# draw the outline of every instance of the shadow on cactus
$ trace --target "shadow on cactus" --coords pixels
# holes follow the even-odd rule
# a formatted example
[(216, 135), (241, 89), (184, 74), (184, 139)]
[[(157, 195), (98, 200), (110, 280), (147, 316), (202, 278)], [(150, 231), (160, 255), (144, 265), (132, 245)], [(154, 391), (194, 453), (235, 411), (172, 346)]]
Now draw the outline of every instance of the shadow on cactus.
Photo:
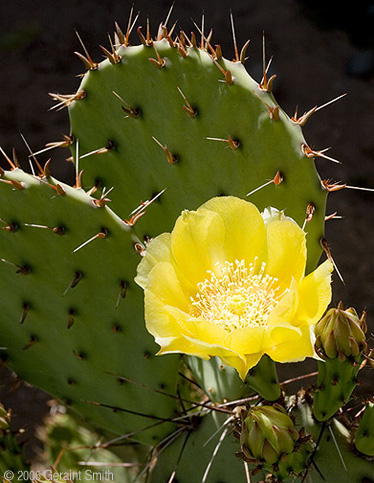
[[(53, 94), (57, 108), (68, 107), (72, 130), (61, 139), (30, 155), (32, 173), (26, 173), (3, 151), (10, 169), (0, 171), (1, 209), (0, 281), (2, 290), (1, 359), (23, 379), (51, 394), (91, 423), (117, 434), (94, 448), (108, 448), (137, 441), (130, 461), (123, 460), (127, 481), (182, 482), (325, 481), (374, 482), (372, 418), (372, 402), (356, 408), (352, 402), (358, 371), (373, 362), (365, 341), (366, 323), (353, 309), (344, 310), (342, 305), (323, 316), (331, 300), (330, 275), (335, 266), (324, 235), (325, 209), (328, 192), (346, 187), (320, 178), (314, 164), (316, 156), (334, 160), (308, 146), (301, 128), (318, 108), (290, 117), (279, 107), (272, 93), (273, 79), (264, 60), (263, 78), (257, 83), (244, 68), (248, 42), (231, 62), (200, 28), (189, 36), (162, 23), (155, 38), (138, 27), (139, 45), (129, 45), (136, 22), (131, 16), (125, 33), (118, 25), (103, 62), (94, 62), (82, 43), (83, 53), (76, 54), (87, 69), (75, 94)], [(299, 361), (307, 357), (318, 358), (318, 382), (292, 395), (278, 380), (275, 362)], [(71, 147), (76, 183), (70, 187), (51, 176), (49, 160), (44, 167), (35, 156), (57, 147)], [(317, 266), (323, 251), (325, 260)], [(145, 294), (145, 328), (143, 290)]]

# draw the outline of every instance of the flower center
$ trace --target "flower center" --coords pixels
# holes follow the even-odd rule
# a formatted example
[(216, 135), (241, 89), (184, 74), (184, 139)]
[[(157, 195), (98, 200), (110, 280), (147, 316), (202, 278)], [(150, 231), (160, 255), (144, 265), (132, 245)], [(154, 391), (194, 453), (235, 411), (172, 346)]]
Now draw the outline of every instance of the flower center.
[(260, 326), (266, 326), (270, 312), (274, 309), (285, 292), (279, 294), (278, 279), (265, 273), (266, 263), (262, 263), (260, 270), (254, 269), (256, 260), (247, 267), (244, 260), (232, 262), (219, 263), (221, 276), (209, 271), (210, 279), (206, 279), (198, 284), (198, 292), (195, 297), (191, 297), (192, 307), (192, 316), (201, 316), (206, 320), (220, 326), (229, 332), (239, 328), (244, 328)]

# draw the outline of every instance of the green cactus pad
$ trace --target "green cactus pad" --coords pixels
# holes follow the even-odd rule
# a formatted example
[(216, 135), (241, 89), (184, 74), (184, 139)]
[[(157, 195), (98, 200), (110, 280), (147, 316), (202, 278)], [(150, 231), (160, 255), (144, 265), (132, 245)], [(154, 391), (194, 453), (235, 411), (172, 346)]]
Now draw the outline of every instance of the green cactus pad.
[(316, 388), (314, 395), (314, 415), (318, 421), (325, 421), (332, 417), (336, 412), (348, 402), (356, 385), (356, 380), (360, 365), (347, 359), (343, 361), (337, 359), (329, 359), (323, 362), (318, 362), (318, 376)]
[[(242, 63), (214, 59), (204, 48), (186, 47), (186, 57), (176, 46), (170, 46), (170, 38), (153, 42), (153, 46), (121, 46), (118, 50), (118, 61), (114, 63), (105, 60), (86, 73), (77, 92), (81, 94), (69, 106), (72, 138), (79, 140), (79, 167), (84, 169), (84, 184), (88, 188), (98, 184), (116, 188), (111, 195), (113, 210), (136, 208), (141, 200), (148, 200), (155, 194), (166, 188), (165, 192), (152, 209), (152, 214), (144, 216), (136, 225), (139, 237), (156, 235), (170, 230), (183, 209), (195, 209), (212, 197), (223, 194), (233, 195), (244, 198), (247, 194), (274, 179), (278, 172), (277, 183), (270, 183), (248, 197), (261, 210), (269, 206), (279, 208), (303, 226), (309, 209), (315, 212), (306, 227), (308, 248), (308, 271), (313, 270), (321, 254), (320, 240), (323, 236), (326, 198), (327, 191), (322, 187), (312, 159), (308, 153), (300, 125), (291, 120), (279, 107), (272, 95), (251, 78)], [(154, 60), (159, 58), (163, 62), (162, 67), (155, 65)], [(223, 72), (230, 72), (231, 78), (227, 80)]]
[[(132, 280), (140, 257), (134, 248), (135, 239), (131, 229), (106, 206), (98, 207), (84, 191), (64, 185), (51, 178), (40, 179), (16, 169), (4, 174), (0, 184), (2, 229), (0, 233), (0, 274), (2, 297), (2, 315), (1, 346), (7, 348), (0, 354), (7, 359), (9, 365), (21, 378), (53, 395), (102, 426), (120, 433), (133, 432), (174, 415), (175, 400), (147, 390), (117, 377), (122, 375), (141, 384), (174, 393), (179, 364), (179, 357), (153, 358), (157, 348), (144, 326), (142, 308), (142, 293)], [(151, 430), (140, 434), (150, 442), (155, 433)], [(149, 415), (145, 418), (137, 413)]]
[(366, 406), (362, 415), (361, 420), (356, 432), (355, 437), (355, 446), (358, 451), (363, 454), (369, 456), (374, 457), (374, 402), (369, 402)]

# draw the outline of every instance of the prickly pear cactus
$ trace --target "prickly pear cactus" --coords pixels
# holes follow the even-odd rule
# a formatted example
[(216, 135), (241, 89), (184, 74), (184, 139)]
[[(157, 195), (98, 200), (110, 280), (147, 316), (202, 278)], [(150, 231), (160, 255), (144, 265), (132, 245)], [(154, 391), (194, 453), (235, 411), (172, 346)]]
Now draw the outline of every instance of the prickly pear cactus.
[[(344, 399), (332, 389), (325, 398), (325, 383), (291, 397), (279, 383), (274, 362), (266, 356), (243, 378), (216, 358), (209, 361), (172, 354), (156, 358), (157, 346), (144, 326), (143, 291), (134, 281), (138, 266), (152, 238), (171, 230), (182, 210), (195, 210), (213, 197), (227, 195), (252, 201), (261, 212), (270, 206), (294, 220), (306, 233), (307, 261), (306, 274), (314, 271), (323, 249), (331, 259), (324, 236), (325, 204), (331, 185), (320, 180), (313, 158), (325, 155), (308, 147), (301, 128), (314, 111), (290, 118), (277, 103), (271, 91), (275, 76), (269, 77), (264, 65), (263, 78), (257, 83), (244, 68), (247, 43), (231, 62), (200, 32), (189, 36), (161, 24), (156, 39), (138, 29), (140, 45), (129, 45), (130, 27), (124, 34), (117, 24), (114, 38), (103, 62), (94, 62), (87, 51), (77, 54), (87, 70), (73, 95), (53, 94), (58, 107), (68, 107), (72, 131), (59, 143), (48, 144), (46, 149), (70, 145), (76, 173), (76, 186), (68, 186), (50, 176), (49, 163), (42, 167), (34, 155), (30, 156), (34, 172), (27, 174), (4, 152), (10, 169), (0, 171), (0, 254), (1, 314), (1, 357), (21, 378), (48, 392), (93, 423), (117, 433), (120, 439), (149, 445), (145, 460), (143, 448), (137, 453), (141, 466), (135, 481), (225, 482), (234, 481), (323, 481), (339, 473), (341, 481), (374, 482), (374, 472), (369, 453), (362, 451), (364, 437), (372, 442), (370, 405), (364, 413), (355, 438), (356, 420), (348, 428), (332, 417), (340, 417), (353, 392), (355, 376), (370, 358), (364, 339), (349, 342), (351, 353), (344, 357), (339, 346), (332, 351), (333, 371), (339, 382), (344, 379)], [(328, 361), (320, 363), (320, 378), (328, 373)], [(352, 376), (341, 376), (347, 357)], [(316, 352), (322, 354), (322, 336), (317, 339)], [(338, 462), (332, 470), (331, 460)]]
[[(269, 205), (284, 209), (302, 225), (307, 218), (308, 207), (313, 203), (315, 212), (308, 225), (309, 263), (312, 267), (320, 256), (326, 195), (306, 147), (299, 123), (288, 118), (275, 102), (265, 73), (261, 84), (257, 84), (247, 73), (241, 61), (230, 62), (211, 52), (210, 42), (203, 37), (200, 49), (182, 33), (175, 42), (164, 28), (160, 41), (149, 40), (138, 46), (127, 46), (127, 37), (117, 36), (121, 43), (115, 54), (99, 64), (92, 61), (75, 95), (61, 102), (69, 105), (72, 144), (77, 173), (76, 187), (66, 186), (50, 177), (48, 167), (40, 168), (37, 176), (27, 175), (17, 168), (2, 173), (2, 279), (9, 294), (3, 309), (8, 316), (2, 336), (10, 366), (23, 378), (57, 396), (85, 414), (100, 414), (98, 421), (112, 429), (129, 430), (118, 421), (131, 419), (130, 415), (91, 405), (90, 401), (120, 407), (125, 397), (130, 402), (129, 411), (149, 414), (144, 389), (133, 384), (119, 384), (116, 375), (122, 375), (146, 385), (174, 390), (179, 361), (176, 357), (153, 360), (155, 348), (143, 329), (141, 292), (132, 281), (146, 239), (169, 229), (183, 208), (194, 208), (214, 195), (228, 193), (243, 196), (273, 179), (273, 183), (251, 195), (260, 208)], [(159, 399), (158, 408), (166, 407), (156, 417), (169, 417), (173, 410), (172, 400), (155, 395)], [(139, 428), (148, 421), (137, 415)]]

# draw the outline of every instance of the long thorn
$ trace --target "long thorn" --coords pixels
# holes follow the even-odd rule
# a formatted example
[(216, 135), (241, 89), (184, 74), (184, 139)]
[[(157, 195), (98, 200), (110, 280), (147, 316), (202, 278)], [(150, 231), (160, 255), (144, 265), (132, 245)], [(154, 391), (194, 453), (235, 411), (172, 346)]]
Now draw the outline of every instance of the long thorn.
[(159, 389), (148, 386), (137, 381), (123, 376), (119, 376), (111, 373), (107, 373), (107, 374), (117, 378), (118, 380), (122, 380), (133, 384), (162, 395), (169, 398), (176, 399), (182, 403), (184, 402), (190, 404), (195, 408), (199, 407), (227, 414), (227, 411), (221, 409), (220, 406), (209, 406), (209, 401), (205, 403), (201, 403), (183, 398), (174, 394), (171, 394)]
[(335, 98), (320, 106), (316, 106), (310, 109), (309, 111), (305, 112), (302, 116), (298, 117), (297, 112), (297, 108), (295, 112), (295, 113), (293, 117), (291, 117), (291, 121), (302, 126), (304, 125), (311, 116), (311, 115), (320, 110), (328, 106), (346, 96), (346, 93)]
[(178, 86), (176, 87), (184, 100), (186, 104), (186, 106), (183, 106), (184, 111), (185, 111), (190, 118), (194, 118), (197, 114), (197, 112), (191, 105), (188, 101), (186, 97)]
[[(173, 422), (173, 419), (160, 417), (125, 408), (123, 408), (102, 403), (87, 400), (82, 402), (89, 404), (114, 410), (116, 411), (123, 412), (139, 416), (146, 418), (164, 422)], [(184, 424), (188, 424), (186, 421)]]
[(122, 109), (129, 117), (134, 118), (134, 119), (139, 117), (141, 114), (141, 113), (140, 109), (137, 109), (130, 105), (118, 94), (114, 91), (112, 91), (115, 96), (123, 103)]
[[(31, 156), (37, 166), (40, 175), (43, 176), (44, 176), (44, 171), (37, 159), (33, 153), (25, 137), (21, 132), (20, 134), (30, 154), (30, 158)], [(32, 172), (33, 170), (32, 166), (31, 164)], [(36, 174), (34, 173), (33, 173), (34, 175)]]
[(166, 18), (164, 22), (163, 23), (163, 24), (166, 28), (169, 20), (174, 7), (174, 2), (175, 4), (174, 0), (169, 10)]
[(230, 149), (235, 150), (240, 147), (240, 141), (235, 139), (234, 139), (229, 135), (227, 139), (220, 138), (206, 137), (205, 139), (209, 140), (225, 142), (229, 144), (228, 145)]
[(72, 137), (67, 135), (63, 135), (64, 140), (55, 142), (46, 143), (45, 148), (33, 153), (34, 156), (41, 154), (55, 148), (63, 148), (68, 147), (73, 143), (73, 139)]
[(209, 443), (224, 427), (232, 421), (234, 420), (234, 416), (229, 416), (220, 427), (206, 440), (202, 447), (204, 447), (209, 444)]
[(209, 461), (201, 482), (202, 483), (206, 483), (211, 467), (216, 456), (228, 432), (229, 428), (227, 426), (223, 432), (215, 448)]
[(164, 145), (153, 136), (152, 135), (152, 139), (163, 149), (167, 159), (168, 163), (174, 165), (172, 164), (176, 164), (178, 161), (178, 157), (170, 152), (167, 146), (168, 145)]
[(192, 432), (190, 429), (186, 435), (185, 439), (184, 440), (180, 451), (173, 471), (168, 481), (168, 483), (172, 483), (174, 480), (178, 467), (182, 457), (182, 455), (187, 444), (189, 438)]
[[(211, 36), (212, 30), (208, 38), (205, 37), (204, 32), (204, 21), (202, 24), (202, 29), (200, 29), (196, 23), (191, 19), (199, 33), (201, 34), (202, 42), (203, 45), (201, 47), (202, 49), (207, 50), (209, 49), (211, 53), (212, 59), (215, 60), (216, 54), (215, 50), (214, 49), (211, 45), (209, 40)], [(204, 15), (203, 18), (204, 20)]]
[(80, 156), (80, 159), (93, 155), (104, 154), (109, 152), (113, 150), (115, 146), (114, 145), (112, 141), (109, 141), (107, 145), (105, 146), (92, 151), (84, 154), (85, 155)]
[(80, 43), (84, 51), (85, 55), (86, 56), (81, 56), (83, 55), (78, 53), (80, 52), (75, 52), (76, 55), (84, 62), (86, 66), (89, 70), (93, 70), (97, 69), (98, 65), (98, 63), (94, 62), (91, 57), (86, 48), (77, 30), (75, 30), (75, 32)]
[(304, 474), (300, 483), (304, 483), (305, 482), (309, 472), (309, 469), (310, 465), (313, 461), (319, 447), (324, 431), (326, 427), (326, 421), (322, 423), (320, 432), (314, 448), (312, 453), (309, 458), (306, 466), (306, 470)]
[(106, 231), (103, 230), (86, 241), (76, 248), (74, 249), (72, 253), (75, 253), (93, 241), (99, 238), (101, 239), (105, 239), (107, 236), (107, 235)]
[(165, 60), (161, 58), (161, 57), (155, 45), (154, 43), (153, 46), (157, 59), (151, 58), (147, 59), (154, 65), (159, 69), (163, 68), (165, 65)]
[(10, 166), (11, 170), (13, 170), (17, 168), (17, 167), (13, 162), (7, 155), (1, 146), (0, 147), (0, 151), (3, 155)]
[(201, 28), (201, 40), (200, 47), (203, 49), (205, 49), (205, 38), (204, 34), (205, 24), (205, 14), (204, 9), (202, 13)]
[[(149, 461), (144, 468), (136, 477), (131, 483), (135, 483), (141, 479), (144, 475), (144, 474), (149, 472), (154, 463), (155, 458), (151, 456), (153, 456), (153, 452), (157, 449), (157, 457), (171, 444), (177, 439), (183, 430), (183, 428), (179, 428), (175, 431), (167, 436), (154, 447), (152, 449), (148, 457)], [(146, 483), (148, 479), (148, 475), (147, 474)]]
[(331, 425), (330, 423), (328, 426), (328, 428), (333, 440), (337, 451), (342, 464), (346, 472), (347, 472), (347, 468), (342, 454), (337, 441)]
[(133, 11), (134, 5), (131, 6), (128, 22), (125, 39), (125, 46), (128, 46), (129, 44), (129, 38), (131, 31), (132, 27), (131, 26)]
[(233, 41), (234, 48), (235, 62), (240, 62), (240, 59), (237, 45), (236, 34), (235, 30), (233, 14), (231, 8), (230, 11), (230, 20), (232, 33)]
[(81, 100), (81, 99), (85, 98), (86, 94), (87, 93), (83, 90), (79, 90), (74, 94), (65, 94), (53, 93), (49, 93), (53, 100), (58, 101), (58, 103), (50, 108), (49, 110), (58, 110), (58, 111), (70, 105), (75, 101)]
[(341, 99), (347, 95), (347, 93), (345, 93), (329, 101), (322, 105), (317, 107), (315, 110), (315, 112), (316, 112), (324, 108)]
[(345, 188), (349, 189), (365, 191), (372, 192), (374, 191), (374, 188), (357, 187), (353, 186), (345, 185)]
[(307, 144), (303, 143), (301, 147), (303, 152), (304, 153), (306, 157), (311, 158), (317, 157), (321, 157), (328, 160), (338, 164), (342, 164), (341, 162), (335, 159), (324, 154), (326, 151), (330, 149), (331, 148), (326, 148), (322, 150), (318, 151), (316, 151), (310, 148)]
[(250, 192), (245, 195), (248, 196), (249, 196), (260, 190), (265, 187), (271, 184), (275, 184), (276, 186), (280, 185), (283, 180), (283, 178), (279, 170), (277, 172), (274, 177), (274, 178), (266, 182), (262, 185), (256, 188)]
[(247, 41), (242, 48), (240, 54), (240, 61), (244, 66), (244, 64), (246, 60), (246, 54), (248, 47), (250, 43), (250, 40), (247, 40)]
[(338, 275), (338, 276), (343, 284), (344, 286), (345, 284), (344, 280), (331, 254), (331, 251), (327, 241), (326, 238), (322, 237), (320, 241), (322, 248), (324, 251), (328, 259), (329, 259)]

